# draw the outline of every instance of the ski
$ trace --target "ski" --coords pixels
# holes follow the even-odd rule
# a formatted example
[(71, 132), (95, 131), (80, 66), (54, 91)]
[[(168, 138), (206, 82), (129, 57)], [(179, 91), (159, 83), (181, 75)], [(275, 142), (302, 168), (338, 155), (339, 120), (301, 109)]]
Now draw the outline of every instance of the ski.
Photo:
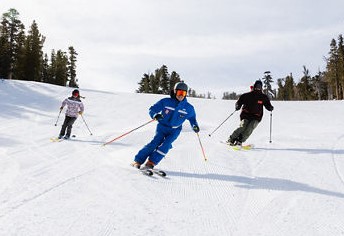
[(158, 169), (146, 169), (146, 167), (144, 167), (141, 169), (140, 169), (136, 167), (131, 164), (131, 166), (138, 170), (143, 174), (148, 176), (152, 176), (154, 174), (158, 175), (162, 177), (166, 177), (167, 175), (165, 171)]
[[(50, 141), (55, 142), (60, 142), (64, 140), (71, 140), (71, 138), (66, 138), (64, 137), (60, 138), (56, 137), (52, 137), (51, 139), (50, 137)], [(73, 138), (77, 136), (73, 135), (71, 137)]]
[(152, 169), (151, 171), (155, 174), (156, 174), (162, 177), (166, 177), (167, 175), (165, 171), (157, 169)]
[(152, 176), (153, 175), (153, 171), (152, 171), (148, 169), (143, 169), (145, 170), (138, 169), (141, 173), (148, 176)]
[(234, 146), (229, 145), (229, 143), (222, 141), (219, 142), (223, 144), (224, 144), (236, 151), (243, 150), (250, 150), (255, 147), (254, 146), (253, 144), (238, 145), (234, 145)]
[(237, 151), (244, 150), (250, 150), (254, 147), (253, 146), (252, 144), (245, 144), (247, 145), (243, 145), (239, 146), (241, 145), (232, 146), (232, 149)]
[(152, 176), (153, 175), (153, 171), (152, 171), (149, 169), (141, 169), (136, 167), (131, 164), (130, 165), (130, 166), (137, 170), (141, 173), (148, 176)]
[(64, 140), (65, 139), (59, 139), (58, 137), (54, 137), (49, 139), (51, 140), (49, 141), (54, 142), (60, 142)]

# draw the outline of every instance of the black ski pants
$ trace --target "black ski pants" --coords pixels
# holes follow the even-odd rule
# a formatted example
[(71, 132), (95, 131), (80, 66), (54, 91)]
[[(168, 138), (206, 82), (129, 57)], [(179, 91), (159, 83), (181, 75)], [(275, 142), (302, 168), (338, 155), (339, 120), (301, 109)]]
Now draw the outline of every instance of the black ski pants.
[(254, 120), (250, 120), (244, 119), (240, 122), (240, 126), (230, 135), (230, 139), (228, 139), (232, 141), (236, 140), (241, 142), (245, 142), (249, 137), (252, 133), (254, 129), (258, 126), (259, 122), (260, 121)]
[[(72, 136), (71, 135), (72, 127), (74, 123), (77, 118), (75, 117), (73, 117), (65, 116), (65, 119), (61, 129), (59, 137), (60, 136), (64, 136), (66, 132), (66, 135), (68, 137)], [(67, 129), (67, 134), (66, 131)]]

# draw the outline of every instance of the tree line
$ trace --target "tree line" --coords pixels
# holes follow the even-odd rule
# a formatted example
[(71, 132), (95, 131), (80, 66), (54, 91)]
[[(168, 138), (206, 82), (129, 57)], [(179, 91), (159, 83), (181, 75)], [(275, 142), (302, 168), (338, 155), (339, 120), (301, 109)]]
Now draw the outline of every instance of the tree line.
[(78, 55), (73, 46), (68, 47), (68, 52), (60, 50), (52, 50), (49, 58), (48, 54), (42, 51), (44, 43), (46, 38), (39, 31), (36, 21), (33, 21), (26, 35), (25, 30), (25, 25), (20, 21), (18, 11), (12, 8), (7, 12), (2, 15), (0, 26), (0, 78), (5, 79), (11, 79), (33, 81), (41, 82), (59, 85), (63, 86), (78, 87), (76, 76), (76, 69), (77, 55)]
[[(179, 74), (173, 70), (171, 74), (169, 74), (167, 65), (163, 65), (159, 68), (155, 69), (154, 73), (144, 73), (139, 83), (139, 88), (135, 91), (138, 93), (143, 93), (162, 94), (169, 95), (174, 88), (174, 85), (178, 82), (182, 81)], [(190, 87), (188, 91), (188, 96), (192, 97), (207, 98), (213, 98), (210, 92), (206, 94), (197, 94), (195, 90)]]
[(331, 100), (335, 99), (340, 100), (344, 98), (344, 46), (343, 37), (340, 33), (337, 40), (332, 39), (330, 45), (330, 50), (327, 57), (323, 57), (326, 64), (326, 69), (323, 71), (318, 71), (315, 75), (311, 75), (306, 66), (303, 66), (303, 74), (298, 83), (296, 83), (292, 73), (291, 73), (284, 78), (277, 79), (277, 85), (278, 87), (276, 99), (279, 100)]
[[(332, 39), (330, 45), (330, 50), (327, 57), (323, 57), (326, 63), (326, 67), (325, 71), (319, 71), (314, 75), (312, 76), (306, 66), (303, 66), (303, 74), (298, 83), (291, 73), (284, 78), (277, 79), (277, 88), (272, 88), (272, 84), (274, 81), (269, 71), (264, 72), (264, 76), (258, 79), (262, 81), (263, 85), (263, 93), (267, 94), (271, 99), (278, 100), (323, 100), (344, 99), (344, 42), (343, 37), (340, 33), (338, 40)], [(168, 73), (167, 66), (163, 65), (162, 67), (155, 70), (155, 73), (145, 74), (139, 83), (138, 93), (147, 93), (168, 94), (173, 88), (173, 84), (180, 81), (180, 77), (178, 73), (173, 71), (171, 75)], [(197, 94), (195, 90), (191, 89), (188, 92), (188, 96), (192, 97), (207, 98), (214, 98), (210, 91), (206, 94)], [(234, 92), (224, 92), (222, 98), (226, 100), (236, 100), (241, 95)]]

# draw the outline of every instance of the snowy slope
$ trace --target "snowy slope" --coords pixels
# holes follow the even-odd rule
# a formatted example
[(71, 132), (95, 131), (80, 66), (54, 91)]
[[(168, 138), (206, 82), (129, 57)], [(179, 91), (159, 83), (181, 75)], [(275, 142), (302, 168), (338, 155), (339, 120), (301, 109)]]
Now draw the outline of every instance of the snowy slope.
[(58, 126), (54, 126), (62, 100), (71, 94), (72, 89), (39, 83), (18, 81), (0, 81), (0, 235), (219, 235), (344, 235), (344, 132), (342, 122), (344, 114), (343, 101), (296, 102), (274, 102), (272, 143), (269, 143), (270, 113), (266, 111), (262, 121), (248, 141), (255, 144), (255, 149), (248, 151), (233, 151), (218, 141), (226, 139), (239, 123), (239, 112), (235, 113), (212, 137), (207, 136), (234, 110), (234, 101), (189, 99), (196, 109), (201, 130), (200, 136), (209, 161), (204, 161), (197, 137), (186, 121), (183, 131), (166, 158), (158, 167), (167, 171), (168, 178), (142, 176), (129, 165), (137, 151), (153, 137), (156, 123), (152, 123), (103, 148), (102, 144), (150, 120), (148, 107), (164, 96), (97, 91), (82, 88), (81, 94), (86, 97), (84, 117), (93, 135), (90, 134), (81, 117), (76, 122), (72, 131), (77, 136), (73, 140), (54, 143), (48, 140), (58, 134), (64, 116), (59, 117)]

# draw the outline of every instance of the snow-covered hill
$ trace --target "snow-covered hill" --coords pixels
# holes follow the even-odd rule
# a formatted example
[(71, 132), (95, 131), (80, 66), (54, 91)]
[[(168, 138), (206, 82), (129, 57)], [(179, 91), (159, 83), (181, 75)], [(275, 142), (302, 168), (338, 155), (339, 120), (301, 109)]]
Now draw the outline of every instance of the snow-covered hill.
[(255, 144), (255, 149), (248, 151), (233, 151), (222, 143), (239, 123), (239, 112), (235, 113), (212, 137), (207, 136), (234, 110), (234, 101), (188, 99), (195, 106), (201, 130), (200, 135), (208, 160), (204, 161), (197, 137), (186, 122), (182, 133), (173, 148), (159, 166), (168, 173), (168, 178), (144, 176), (128, 165), (137, 151), (151, 139), (155, 130), (154, 122), (104, 147), (102, 144), (150, 120), (148, 107), (164, 96), (96, 91), (89, 89), (81, 89), (85, 106), (84, 117), (93, 135), (90, 134), (82, 119), (76, 121), (73, 130), (76, 137), (69, 141), (54, 143), (49, 138), (57, 136), (64, 116), (59, 117), (58, 126), (54, 126), (62, 100), (71, 94), (72, 89), (32, 82), (14, 81), (0, 81), (0, 235), (207, 235), (303, 235), (344, 235), (344, 131), (343, 127), (344, 107), (343, 101), (293, 102), (272, 102), (275, 108), (272, 119), (272, 143), (269, 143), (270, 113), (266, 111), (263, 120), (247, 142)]

